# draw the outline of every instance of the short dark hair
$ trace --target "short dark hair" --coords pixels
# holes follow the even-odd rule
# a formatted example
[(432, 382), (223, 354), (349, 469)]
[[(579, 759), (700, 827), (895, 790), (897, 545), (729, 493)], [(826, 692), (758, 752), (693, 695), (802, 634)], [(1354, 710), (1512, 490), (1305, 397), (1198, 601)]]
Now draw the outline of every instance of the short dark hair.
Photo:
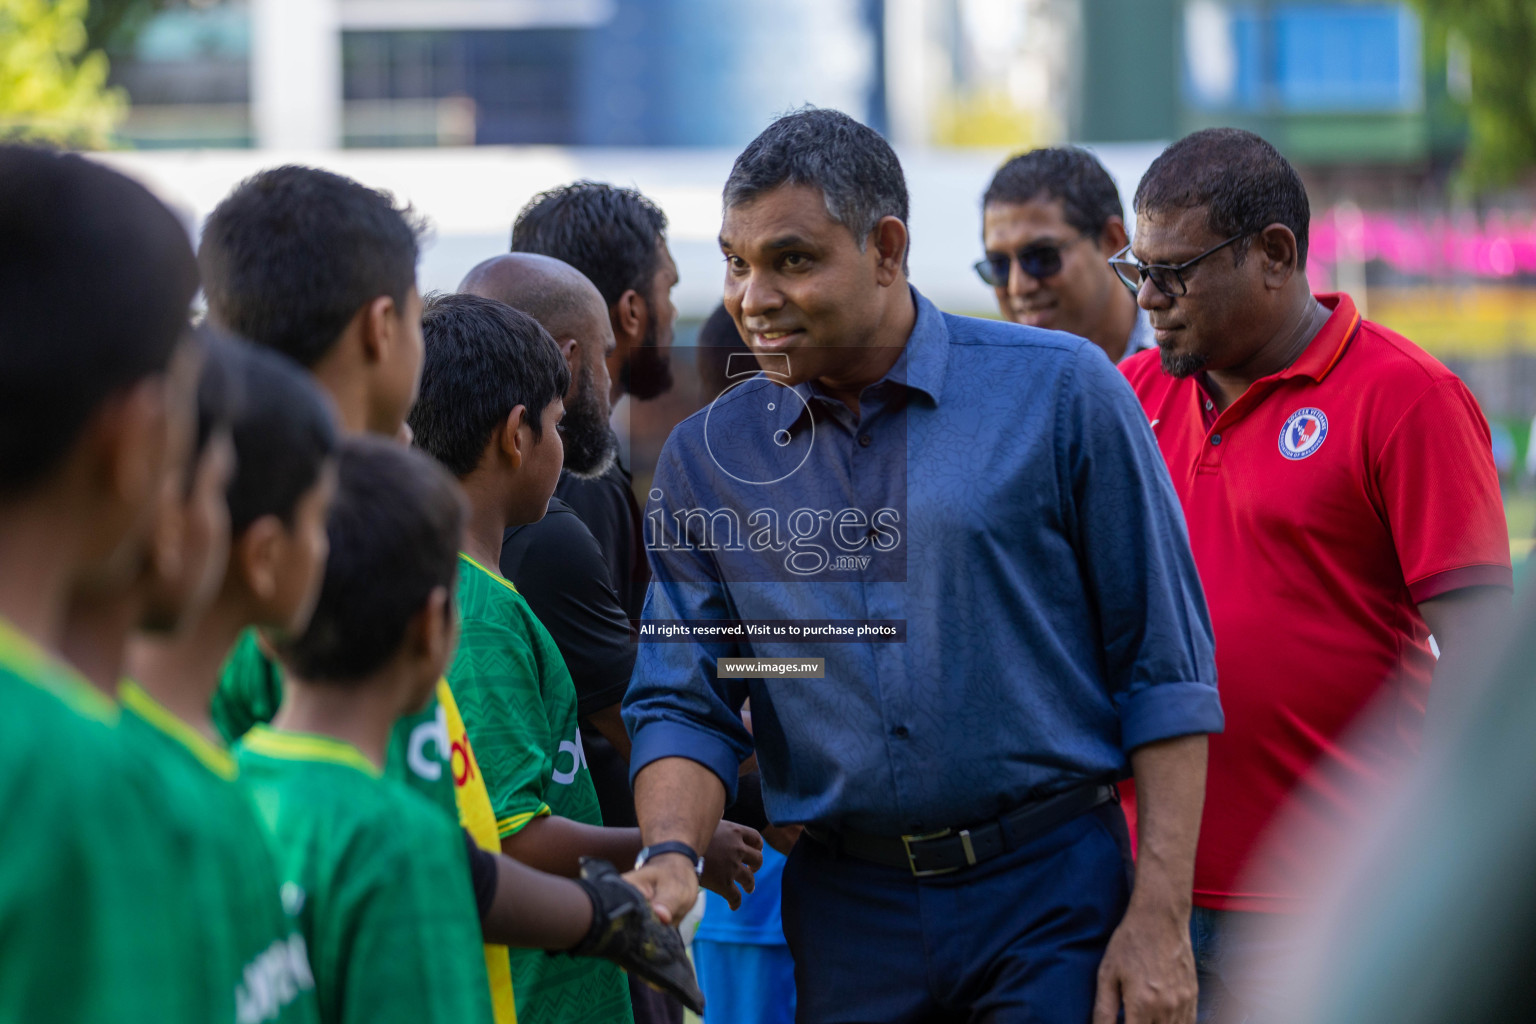
[(236, 468), (227, 492), (233, 536), (239, 537), (256, 519), (272, 514), (290, 524), (299, 500), (316, 484), (327, 461), (335, 457), (338, 447), (338, 431), (326, 396), (312, 376), (285, 357), (254, 345), (230, 342), (239, 353), (238, 362), (244, 398), (233, 423), (232, 435), (236, 452)]
[(198, 254), (209, 311), (217, 323), (257, 344), (273, 348), (311, 368), (328, 353), (357, 312), (374, 299), (387, 294), (401, 307), (414, 284), (422, 226), (408, 208), (397, 207), (389, 194), (370, 189), (346, 177), (309, 167), (286, 166), (258, 173), (243, 182), (217, 206), (205, 224)]
[(667, 227), (667, 218), (657, 205), (636, 190), (587, 180), (582, 180), (537, 194), (519, 213), (512, 228), (510, 251), (543, 254), (569, 263), (593, 282), (610, 308), (629, 289), (648, 297)]
[(408, 417), (416, 445), (434, 457), (458, 477), (467, 476), (479, 462), (496, 427), (520, 404), (528, 410), (530, 427), (536, 439), (542, 436), (541, 416), (550, 403), (564, 396), (570, 387), (570, 370), (555, 341), (535, 319), (498, 301), (466, 294), (431, 295), (422, 316), (425, 353), (419, 396)]
[(195, 471), (196, 460), (200, 458), (212, 436), (221, 431), (231, 431), (244, 402), (244, 387), (238, 343), (205, 322), (194, 327), (194, 336), (202, 359), (197, 389), (196, 432), (192, 458), (188, 466), (189, 486)]
[(723, 204), (728, 210), (783, 185), (807, 185), (821, 190), (829, 215), (850, 231), (862, 252), (872, 231), (881, 219), (891, 215), (906, 223), (909, 216), (909, 198), (902, 168), (893, 150), (879, 133), (838, 110), (808, 107), (779, 117), (754, 139), (736, 159), (723, 190)]
[(0, 146), (0, 368), (0, 494), (19, 494), (40, 483), (58, 468), (106, 397), (164, 369), (187, 327), (190, 302), (197, 289), (197, 271), (188, 231), (144, 186), (80, 156), (15, 145)]
[[(1197, 131), (1170, 145), (1154, 160), (1136, 190), (1134, 205), (1137, 212), (1206, 207), (1209, 231), (1221, 237), (1256, 234), (1272, 223), (1288, 226), (1297, 239), (1299, 269), (1306, 266), (1310, 212), (1306, 189), (1294, 168), (1271, 144), (1252, 132), (1234, 128), (1215, 128)], [(1240, 249), (1237, 258), (1240, 263), (1243, 253)]]
[(1123, 217), (1124, 210), (1114, 181), (1098, 159), (1085, 149), (1070, 146), (1038, 149), (1012, 157), (993, 176), (983, 198), (983, 209), (995, 203), (1023, 204), (1042, 198), (1061, 202), (1065, 221), (1088, 237), (1099, 238), (1111, 217)]
[(329, 550), (321, 592), (305, 633), (279, 646), (279, 656), (299, 679), (313, 683), (357, 683), (384, 666), (401, 648), (410, 619), (422, 610), (435, 588), (445, 588), (452, 604), (458, 567), (458, 553), (466, 512), (461, 490), (441, 467), (420, 453), (381, 438), (360, 436), (345, 440), (338, 461), (338, 489), (327, 522)]

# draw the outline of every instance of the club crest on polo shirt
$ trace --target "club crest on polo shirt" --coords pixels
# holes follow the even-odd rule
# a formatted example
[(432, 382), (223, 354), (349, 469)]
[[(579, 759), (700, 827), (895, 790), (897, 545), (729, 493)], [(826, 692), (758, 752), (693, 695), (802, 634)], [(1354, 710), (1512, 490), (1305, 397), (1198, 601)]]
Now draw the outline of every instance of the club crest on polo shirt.
[(1279, 447), (1281, 454), (1291, 460), (1304, 459), (1317, 451), (1326, 437), (1328, 429), (1327, 416), (1320, 409), (1308, 407), (1297, 410), (1288, 417), (1280, 432)]

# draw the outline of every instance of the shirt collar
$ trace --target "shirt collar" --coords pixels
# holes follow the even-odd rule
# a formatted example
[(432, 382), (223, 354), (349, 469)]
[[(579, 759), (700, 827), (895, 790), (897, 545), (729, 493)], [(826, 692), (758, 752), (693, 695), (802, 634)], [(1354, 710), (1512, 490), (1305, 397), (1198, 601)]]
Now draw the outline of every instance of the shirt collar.
[(884, 379), (898, 383), (924, 394), (936, 405), (940, 401), (947, 369), (948, 355), (948, 331), (941, 312), (914, 288), (910, 290), (916, 307), (916, 321), (900, 357)]
[(1338, 363), (1359, 329), (1362, 319), (1350, 297), (1343, 293), (1315, 295), (1318, 302), (1332, 311), (1329, 318), (1303, 352), (1279, 377), (1307, 376), (1315, 382), (1321, 383)]
[[(914, 288), (909, 287), (916, 309), (916, 318), (911, 332), (895, 364), (882, 378), (870, 387), (889, 382), (923, 394), (935, 405), (940, 401), (947, 369), (949, 343), (947, 326), (940, 311)], [(793, 432), (795, 426), (818, 401), (831, 401), (808, 381), (804, 381), (791, 388), (803, 400), (780, 402), (775, 414), (777, 427)], [(777, 379), (773, 374), (759, 374), (759, 379)]]

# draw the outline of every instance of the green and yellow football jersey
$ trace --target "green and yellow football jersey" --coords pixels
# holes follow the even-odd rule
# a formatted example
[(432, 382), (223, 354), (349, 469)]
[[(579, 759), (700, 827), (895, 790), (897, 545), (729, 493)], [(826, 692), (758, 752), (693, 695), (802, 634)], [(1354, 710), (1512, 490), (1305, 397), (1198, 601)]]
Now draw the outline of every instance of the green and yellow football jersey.
[[(552, 814), (591, 825), (602, 825), (598, 802), (581, 744), (574, 685), (554, 641), (511, 584), (462, 554), (457, 595), (462, 623), (459, 646), (447, 678), (483, 776), (500, 837), (512, 836), (539, 815)], [(519, 1020), (544, 1024), (584, 1024), (632, 1020), (628, 988), (619, 969), (607, 961), (554, 956), (531, 950), (511, 950), (511, 970)]]
[(179, 719), (136, 684), (127, 681), (119, 690), (123, 728), (154, 753), (165, 782), (163, 791), (172, 810), (185, 819), (196, 843), (189, 876), (180, 883), (192, 892), (202, 921), (198, 941), (207, 958), (214, 1002), (209, 1008), (207, 1020), (254, 1024), (269, 1021), (307, 1024), (316, 1020), (313, 979), (303, 936), (281, 905), (277, 873), (268, 842), (247, 793), (236, 784), (237, 768), (231, 755)]
[[(400, 719), (393, 728), (384, 775), (422, 794), (465, 828), (480, 848), (496, 852), (500, 850), (495, 816), (469, 740), (446, 680), (439, 682), (435, 699), (420, 713)], [(255, 630), (246, 630), (228, 658), (212, 706), (214, 720), (223, 735), (232, 741), (258, 724), (270, 723), (282, 701), (282, 670), (262, 649)], [(508, 949), (502, 945), (485, 944), (483, 954), (496, 1024), (517, 1024)]]
[[(246, 629), (227, 660), (211, 708), (215, 724), (227, 742), (233, 743), (255, 725), (270, 723), (282, 703), (282, 668), (265, 653), (255, 629)], [(450, 748), (445, 715), (436, 700), (419, 714), (402, 718), (394, 727), (385, 774), (417, 789), (452, 816), (458, 815), (449, 763)]]
[(275, 731), (260, 725), (252, 727), (235, 750), (242, 778), (272, 839), (287, 905), (296, 913), (310, 950), (323, 1024), (488, 1024), (492, 1019), (479, 924), (462, 837), (457, 827), (421, 796), (382, 775), (356, 748), (330, 737)]
[(213, 984), (198, 946), (198, 907), (182, 883), (190, 866), (188, 837), (164, 819), (165, 806), (153, 766), (121, 728), (119, 708), (5, 622), (0, 622), (0, 804), (0, 1022), (111, 1021), (126, 1024), (206, 1024)]

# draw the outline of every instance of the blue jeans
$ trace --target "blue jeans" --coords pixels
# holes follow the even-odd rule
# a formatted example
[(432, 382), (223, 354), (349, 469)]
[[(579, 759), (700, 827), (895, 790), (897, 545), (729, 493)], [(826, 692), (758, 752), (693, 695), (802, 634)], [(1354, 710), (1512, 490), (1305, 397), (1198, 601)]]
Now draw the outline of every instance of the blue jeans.
[(1112, 802), (1027, 841), (992, 860), (965, 871), (918, 880), (906, 872), (835, 854), (829, 847), (803, 837), (790, 856), (783, 875), (783, 929), (794, 957), (799, 1024), (913, 1024), (942, 1021), (1086, 1024), (1091, 1019), (1097, 970), (1106, 944), (1123, 915), (1131, 888), (1125, 816)]
[(1199, 988), (1197, 1024), (1263, 1024), (1271, 1019), (1270, 1012), (1278, 1004), (1288, 979), (1292, 977), (1296, 952), (1286, 938), (1264, 925), (1276, 923), (1276, 915), (1249, 912), (1213, 910), (1196, 906), (1193, 910), (1190, 928)]

